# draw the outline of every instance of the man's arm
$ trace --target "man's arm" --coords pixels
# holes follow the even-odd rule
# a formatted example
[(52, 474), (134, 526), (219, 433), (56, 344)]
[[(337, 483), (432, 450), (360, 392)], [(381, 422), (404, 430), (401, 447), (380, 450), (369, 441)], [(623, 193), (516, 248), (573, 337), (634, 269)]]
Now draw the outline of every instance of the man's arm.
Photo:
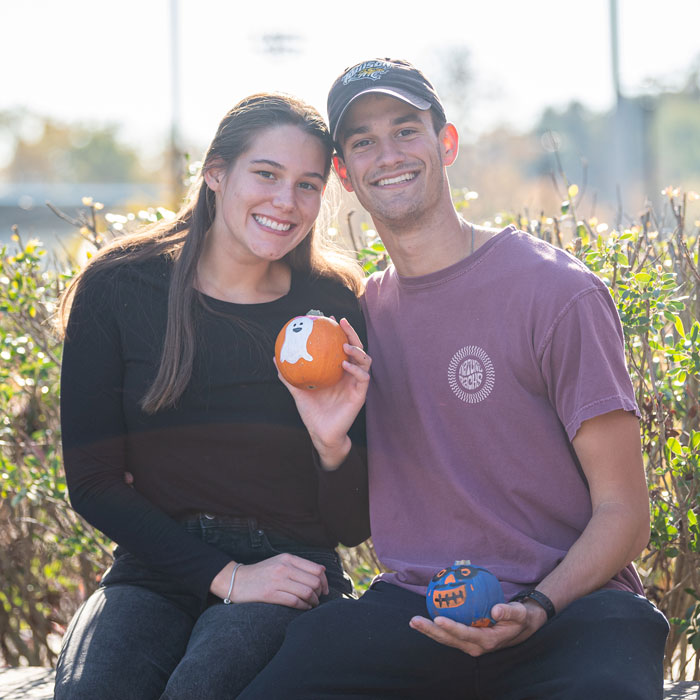
[[(627, 411), (617, 410), (583, 421), (572, 443), (589, 485), (592, 505), (592, 517), (581, 535), (558, 566), (535, 587), (550, 598), (559, 612), (573, 601), (601, 587), (636, 557), (647, 544), (649, 535), (649, 500), (641, 452), (639, 424), (635, 416)], [(412, 619), (411, 626), (439, 642), (455, 647), (475, 656), (524, 641), (546, 622), (545, 611), (535, 601), (527, 600), (523, 603), (498, 604), (491, 611), (497, 624), (490, 628), (473, 628), (442, 617), (435, 622), (419, 617)]]

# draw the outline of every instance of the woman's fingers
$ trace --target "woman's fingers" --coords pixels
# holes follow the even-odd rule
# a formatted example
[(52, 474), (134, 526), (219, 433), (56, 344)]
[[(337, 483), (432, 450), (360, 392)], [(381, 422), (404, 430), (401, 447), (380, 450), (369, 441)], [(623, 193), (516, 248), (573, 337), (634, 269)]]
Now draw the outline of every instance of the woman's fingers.
[(327, 584), (325, 578), (325, 574), (317, 575), (311, 574), (300, 569), (295, 568), (290, 571), (288, 575), (289, 580), (297, 584), (305, 586), (319, 595), (327, 593)]
[(359, 337), (356, 332), (352, 326), (347, 320), (346, 318), (342, 318), (340, 322), (341, 327), (345, 333), (348, 339), (348, 343), (361, 349), (363, 349), (363, 345)]
[(243, 566), (239, 571), (235, 584), (232, 599), (236, 602), (266, 602), (280, 604), (306, 610), (319, 604), (319, 597), (329, 591), (325, 570), (323, 566), (297, 556), (285, 553), (255, 564)]
[(306, 585), (298, 583), (292, 580), (288, 580), (280, 591), (281, 592), (293, 595), (297, 599), (307, 604), (311, 607), (316, 607), (319, 603), (319, 597), (314, 589)]
[(309, 560), (289, 554), (284, 554), (283, 557), (289, 557), (289, 563), (293, 568), (289, 577), (297, 582), (309, 586), (318, 595), (328, 594), (329, 588), (325, 571), (325, 567)]
[(368, 373), (371, 363), (371, 357), (365, 352), (363, 344), (348, 320), (344, 318), (339, 322), (346, 335), (348, 342), (344, 345), (344, 349), (351, 362)]
[(370, 356), (361, 347), (349, 344), (345, 344), (344, 349), (346, 353), (356, 365), (367, 371), (368, 371), (372, 361)]

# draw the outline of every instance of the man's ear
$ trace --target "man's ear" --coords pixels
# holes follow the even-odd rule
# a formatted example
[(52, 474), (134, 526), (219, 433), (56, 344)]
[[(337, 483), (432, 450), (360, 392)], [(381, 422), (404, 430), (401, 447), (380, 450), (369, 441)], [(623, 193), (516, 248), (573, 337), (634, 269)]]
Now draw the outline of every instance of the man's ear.
[(210, 189), (215, 192), (219, 190), (221, 183), (226, 172), (224, 162), (219, 163), (215, 163), (206, 169), (203, 174), (204, 180)]
[(457, 158), (458, 152), (459, 137), (456, 128), (453, 124), (448, 122), (443, 128), (440, 133), (441, 150), (443, 159), (443, 166), (451, 166)]
[(347, 168), (344, 162), (340, 156), (333, 156), (333, 162), (334, 168), (338, 175), (344, 188), (349, 192), (353, 192), (354, 190), (348, 174)]

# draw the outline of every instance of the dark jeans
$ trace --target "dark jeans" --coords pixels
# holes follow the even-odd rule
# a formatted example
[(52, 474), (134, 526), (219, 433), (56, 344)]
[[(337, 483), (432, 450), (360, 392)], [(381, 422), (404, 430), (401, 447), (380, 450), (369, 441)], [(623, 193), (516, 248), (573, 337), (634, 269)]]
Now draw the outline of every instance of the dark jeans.
[[(151, 570), (130, 554), (117, 547), (113, 565), (103, 578), (102, 585), (79, 609), (67, 630), (57, 668), (55, 698), (59, 700), (158, 700), (215, 700), (235, 697), (273, 657), (283, 641), (287, 625), (303, 611), (267, 603), (224, 604), (212, 595), (205, 601), (184, 589), (169, 577)], [(353, 584), (343, 571), (337, 553), (328, 548), (308, 546), (262, 530), (253, 519), (227, 519), (202, 515), (183, 524), (186, 529), (229, 554), (236, 561), (253, 564), (286, 551), (324, 565), (331, 592), (321, 602), (351, 594)]]
[(240, 700), (348, 699), (353, 698), (400, 699), (459, 698), (463, 700), (661, 700), (663, 683), (662, 664), (668, 625), (662, 614), (645, 598), (616, 590), (598, 591), (573, 602), (522, 644), (474, 658), (456, 649), (441, 645), (407, 626), (413, 615), (427, 616), (424, 597), (380, 581), (358, 600), (333, 601), (292, 622), (279, 653), (242, 694)]

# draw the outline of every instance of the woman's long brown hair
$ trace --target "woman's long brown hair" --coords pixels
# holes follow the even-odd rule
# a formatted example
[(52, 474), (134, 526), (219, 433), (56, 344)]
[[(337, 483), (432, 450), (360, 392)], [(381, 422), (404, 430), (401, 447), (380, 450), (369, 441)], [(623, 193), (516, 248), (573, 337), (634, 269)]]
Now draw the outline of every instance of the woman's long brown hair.
[[(65, 331), (73, 299), (82, 282), (101, 271), (123, 264), (163, 255), (170, 256), (173, 261), (168, 300), (168, 317), (160, 364), (156, 378), (142, 399), (141, 404), (143, 410), (150, 413), (175, 405), (190, 381), (195, 353), (195, 305), (199, 293), (195, 286), (197, 265), (206, 237), (215, 217), (215, 196), (204, 181), (203, 175), (209, 168), (225, 166), (228, 170), (261, 131), (281, 125), (294, 125), (319, 139), (323, 146), (326, 159), (324, 174), (328, 179), (333, 146), (328, 129), (316, 110), (299, 99), (286, 95), (270, 93), (260, 93), (244, 99), (229, 111), (221, 122), (204, 158), (202, 171), (191, 189), (186, 203), (172, 221), (162, 222), (134, 234), (117, 239), (99, 251), (82, 270), (75, 275), (62, 297), (59, 312), (60, 323)], [(293, 270), (337, 279), (359, 295), (361, 286), (361, 268), (348, 256), (336, 249), (325, 236), (317, 233), (314, 227), (301, 243), (283, 258)]]

